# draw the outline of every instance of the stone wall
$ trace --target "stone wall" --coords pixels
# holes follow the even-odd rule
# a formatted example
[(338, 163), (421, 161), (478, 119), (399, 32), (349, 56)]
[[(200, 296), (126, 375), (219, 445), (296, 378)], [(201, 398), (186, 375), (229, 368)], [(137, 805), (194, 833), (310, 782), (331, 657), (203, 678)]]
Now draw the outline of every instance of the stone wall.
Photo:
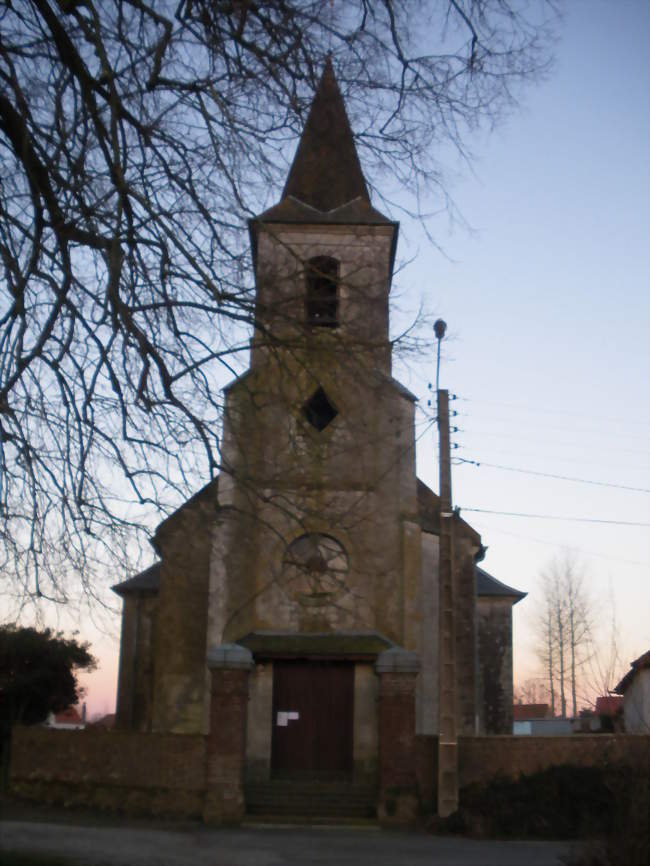
[(124, 730), (145, 731), (151, 730), (152, 715), (155, 632), (158, 597), (157, 593), (138, 593), (127, 594), (124, 598), (123, 606), (116, 718), (117, 727)]
[(460, 537), (459, 521), (455, 520), (454, 573), (456, 655), (456, 689), (457, 733), (461, 735), (475, 732), (477, 705), (477, 674), (476, 670), (477, 652), (477, 633), (475, 575), (475, 546), (469, 539)]
[(480, 733), (489, 734), (511, 734), (513, 727), (513, 669), (512, 646), (512, 598), (487, 597), (478, 599), (478, 631), (480, 683), (479, 711), (480, 715)]
[(202, 814), (206, 776), (206, 742), (203, 736), (165, 734), (144, 734), (122, 731), (91, 730), (69, 731), (30, 727), (14, 729), (12, 737), (10, 772), (10, 792), (20, 797), (69, 806), (81, 806), (132, 814), (183, 816), (198, 816)]
[(522, 774), (531, 774), (555, 766), (567, 765), (578, 766), (632, 766), (650, 773), (650, 736), (620, 735), (576, 735), (557, 737), (505, 736), (459, 737), (459, 783), (461, 788), (472, 783), (485, 783), (498, 776), (503, 776), (515, 779)]
[(207, 485), (157, 528), (154, 544), (161, 557), (161, 580), (157, 614), (154, 656), (153, 731), (189, 734), (207, 733), (208, 674), (205, 662), (210, 554), (217, 509), (217, 485), (214, 481)]

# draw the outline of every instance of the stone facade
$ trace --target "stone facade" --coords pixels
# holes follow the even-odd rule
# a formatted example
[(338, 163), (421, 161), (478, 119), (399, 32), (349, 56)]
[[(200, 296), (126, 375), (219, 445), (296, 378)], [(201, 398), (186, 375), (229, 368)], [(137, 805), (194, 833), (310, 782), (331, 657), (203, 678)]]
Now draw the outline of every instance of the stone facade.
[[(308, 754), (311, 734), (332, 706), (353, 707), (349, 726), (340, 712), (332, 714), (328, 743), (337, 772), (379, 787), (384, 820), (394, 811), (402, 822), (416, 800), (415, 734), (435, 735), (438, 730), (438, 544), (440, 509), (438, 497), (415, 477), (415, 397), (392, 377), (389, 332), (389, 298), (398, 226), (372, 208), (338, 87), (328, 67), (319, 88), (281, 202), (250, 223), (257, 290), (257, 327), (252, 344), (250, 369), (226, 388), (221, 474), (161, 525), (153, 538), (160, 564), (115, 588), (125, 599), (117, 723), (128, 729), (208, 735), (212, 787), (221, 791), (208, 808), (219, 820), (234, 819), (242, 810), (241, 777), (259, 783), (295, 767), (282, 765), (286, 737), (295, 737), (295, 754)], [(521, 595), (512, 590), (498, 602), (500, 615), (487, 616), (478, 604), (476, 563), (483, 553), (480, 536), (455, 514), (454, 533), (458, 732), (474, 734), (481, 719), (494, 728), (509, 724), (505, 708), (512, 639), (508, 610)], [(233, 644), (249, 648), (253, 658), (250, 672), (209, 670), (215, 647)], [(308, 663), (326, 687), (314, 689), (314, 707), (292, 689)], [(238, 754), (226, 780), (220, 776), (226, 739)], [(409, 670), (384, 668), (392, 652), (415, 661)], [(497, 649), (500, 661), (476, 659)], [(299, 772), (312, 773), (307, 756)]]
[(482, 731), (488, 734), (502, 734), (512, 731), (513, 717), (513, 667), (511, 634), (512, 630), (512, 602), (508, 599), (480, 598), (477, 605), (479, 650), (479, 667), (481, 690), (479, 709), (481, 713), (480, 726)]

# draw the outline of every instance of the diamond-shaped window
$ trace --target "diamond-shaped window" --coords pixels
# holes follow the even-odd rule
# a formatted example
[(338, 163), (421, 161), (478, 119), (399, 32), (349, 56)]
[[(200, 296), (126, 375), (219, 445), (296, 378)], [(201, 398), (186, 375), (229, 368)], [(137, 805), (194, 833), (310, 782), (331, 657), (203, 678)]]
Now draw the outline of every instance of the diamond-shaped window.
[(333, 406), (322, 387), (319, 387), (305, 404), (302, 409), (304, 415), (307, 421), (319, 432), (325, 429), (335, 418), (338, 414), (338, 410)]

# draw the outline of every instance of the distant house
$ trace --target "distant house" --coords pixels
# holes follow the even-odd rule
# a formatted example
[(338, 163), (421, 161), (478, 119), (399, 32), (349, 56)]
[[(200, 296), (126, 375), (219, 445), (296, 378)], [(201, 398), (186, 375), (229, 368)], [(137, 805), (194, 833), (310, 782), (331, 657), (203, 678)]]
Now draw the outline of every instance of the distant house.
[(623, 714), (623, 698), (618, 695), (597, 696), (593, 709), (581, 709), (579, 716), (573, 720), (573, 729), (575, 733), (616, 733), (624, 731)]
[(571, 720), (553, 717), (549, 705), (544, 703), (536, 704), (513, 704), (513, 734), (521, 736), (560, 736), (572, 733)]
[(552, 718), (551, 707), (546, 703), (518, 703), (513, 705), (513, 719), (517, 722)]
[(613, 690), (623, 697), (623, 712), (626, 733), (650, 733), (650, 649), (631, 663), (631, 668)]
[(93, 720), (89, 724), (90, 727), (95, 727), (111, 729), (115, 728), (116, 717), (115, 713), (109, 713)]
[(72, 730), (85, 728), (85, 705), (81, 709), (81, 713), (77, 707), (70, 707), (58, 713), (50, 713), (45, 723), (47, 727), (58, 729), (65, 729)]
[(595, 715), (599, 722), (601, 732), (620, 732), (624, 729), (623, 718), (623, 709), (624, 699), (619, 695), (608, 695), (597, 697), (595, 705)]

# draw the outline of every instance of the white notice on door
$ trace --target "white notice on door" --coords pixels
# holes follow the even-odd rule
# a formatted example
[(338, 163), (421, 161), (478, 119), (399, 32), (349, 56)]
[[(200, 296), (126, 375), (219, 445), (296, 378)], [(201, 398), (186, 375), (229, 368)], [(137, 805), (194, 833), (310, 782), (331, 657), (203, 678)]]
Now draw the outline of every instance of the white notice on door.
[(294, 720), (299, 720), (299, 713), (295, 711), (278, 711), (277, 716), (276, 725), (282, 727), (288, 726), (288, 722)]

